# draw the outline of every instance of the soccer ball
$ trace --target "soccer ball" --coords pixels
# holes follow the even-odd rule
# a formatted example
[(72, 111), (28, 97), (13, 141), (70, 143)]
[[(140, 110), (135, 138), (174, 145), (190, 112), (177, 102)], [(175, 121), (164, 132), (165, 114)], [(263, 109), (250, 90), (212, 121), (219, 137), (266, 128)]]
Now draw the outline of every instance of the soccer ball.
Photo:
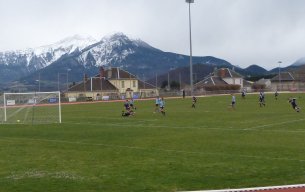
[(18, 124), (20, 121), (21, 120), (17, 120)]

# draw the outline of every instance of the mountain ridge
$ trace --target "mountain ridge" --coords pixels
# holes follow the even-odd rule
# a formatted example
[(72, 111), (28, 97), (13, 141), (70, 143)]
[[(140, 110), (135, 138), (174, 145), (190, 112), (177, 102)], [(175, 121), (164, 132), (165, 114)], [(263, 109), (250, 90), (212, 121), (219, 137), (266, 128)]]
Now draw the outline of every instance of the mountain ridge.
[[(59, 82), (60, 77), (64, 74), (69, 77), (69, 82), (74, 81), (80, 81), (86, 73), (89, 76), (97, 74), (100, 66), (107, 67), (120, 67), (134, 74), (143, 79), (149, 79), (158, 74), (162, 74), (179, 67), (187, 67), (189, 64), (189, 56), (160, 50), (139, 39), (132, 39), (122, 33), (117, 33), (104, 37), (98, 41), (89, 37), (74, 36), (58, 41), (56, 45), (63, 45), (63, 47), (54, 46), (56, 43), (51, 45), (50, 52), (45, 53), (43, 58), (33, 54), (29, 62), (25, 55), (18, 56), (18, 52), (7, 60), (12, 60), (11, 65), (5, 65), (3, 62), (3, 52), (0, 52), (0, 82), (7, 82), (16, 81), (25, 82), (32, 85), (39, 77), (44, 81), (53, 83), (57, 81), (62, 84), (66, 84), (63, 80)], [(202, 64), (209, 65), (213, 67), (224, 67), (233, 68), (238, 72), (244, 75), (255, 75), (263, 73), (271, 73), (265, 69), (257, 65), (252, 65), (244, 69), (235, 66), (225, 60), (211, 56), (193, 56), (193, 64)], [(69, 43), (75, 41), (80, 40), (80, 43)], [(57, 50), (59, 54), (55, 54)]]

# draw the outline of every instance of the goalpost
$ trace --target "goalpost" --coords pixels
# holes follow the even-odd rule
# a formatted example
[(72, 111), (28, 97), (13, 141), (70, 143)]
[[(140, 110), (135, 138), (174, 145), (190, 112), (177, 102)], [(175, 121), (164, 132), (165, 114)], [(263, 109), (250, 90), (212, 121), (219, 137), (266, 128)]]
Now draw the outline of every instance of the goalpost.
[(61, 103), (60, 92), (32, 92), (30, 93), (4, 93), (0, 100), (0, 104), (3, 104), (0, 108), (0, 122), (4, 123), (8, 123), (36, 124), (61, 123)]

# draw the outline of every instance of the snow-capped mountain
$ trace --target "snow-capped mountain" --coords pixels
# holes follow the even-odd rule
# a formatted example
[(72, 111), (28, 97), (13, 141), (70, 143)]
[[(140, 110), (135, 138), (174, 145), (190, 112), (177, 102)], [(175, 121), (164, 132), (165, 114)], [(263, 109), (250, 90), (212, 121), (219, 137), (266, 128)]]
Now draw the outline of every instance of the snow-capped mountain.
[[(162, 51), (153, 47), (141, 40), (137, 39), (132, 39), (121, 33), (117, 33), (106, 37), (98, 41), (91, 38), (84, 38), (76, 36), (66, 39), (52, 45), (42, 47), (28, 51), (12, 52), (8, 58), (4, 55), (8, 53), (0, 53), (0, 81), (5, 82), (16, 80), (30, 84), (37, 83), (37, 79), (48, 82), (54, 82), (58, 80), (58, 74), (67, 75), (69, 71), (69, 81), (80, 81), (86, 73), (89, 76), (96, 75), (99, 71), (99, 66), (110, 67), (119, 67), (129, 71), (141, 78), (149, 79), (157, 74), (161, 74), (178, 67), (187, 66), (189, 63), (189, 56)], [(193, 63), (210, 64), (218, 66), (233, 66), (224, 60), (209, 56), (206, 57), (193, 57)], [(64, 76), (62, 84), (67, 82)]]
[(50, 45), (43, 46), (36, 48), (31, 48), (24, 50), (10, 51), (4, 52), (0, 52), (0, 65), (24, 65), (28, 67), (30, 71), (39, 69), (43, 68), (47, 66), (58, 59), (65, 54), (69, 54), (75, 51), (80, 51), (86, 47), (93, 44), (97, 42), (93, 37), (87, 36), (74, 35), (74, 36), (66, 38), (60, 41)]
[(291, 65), (291, 66), (296, 67), (300, 66), (305, 65), (305, 57), (298, 59), (296, 62)]
[[(97, 42), (95, 39), (89, 36), (74, 35), (74, 36), (66, 38), (60, 41), (53, 44), (48, 45), (35, 48), (31, 48), (24, 50), (8, 51), (4, 52), (0, 52), (0, 80), (13, 80), (17, 78), (31, 73), (44, 68), (52, 63), (57, 60), (64, 55), (69, 54), (83, 50), (84, 48)], [(10, 71), (15, 74), (12, 76), (7, 74)]]
[[(123, 62), (127, 57), (131, 55), (136, 53), (140, 49), (145, 48), (157, 51), (161, 51), (152, 47), (146, 43), (140, 40), (134, 40), (129, 38), (122, 33), (116, 33), (116, 34), (102, 38), (100, 42), (91, 47), (87, 50), (82, 52), (82, 53), (78, 58), (79, 62), (84, 64), (85, 67), (96, 66), (96, 67), (103, 66), (113, 66)], [(123, 65), (119, 67), (124, 67)]]

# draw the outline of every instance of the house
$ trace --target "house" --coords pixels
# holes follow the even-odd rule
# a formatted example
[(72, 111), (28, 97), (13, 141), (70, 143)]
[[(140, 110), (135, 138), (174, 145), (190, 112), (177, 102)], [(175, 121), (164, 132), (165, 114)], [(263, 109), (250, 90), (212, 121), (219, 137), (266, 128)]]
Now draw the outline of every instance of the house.
[(105, 69), (101, 66), (99, 74), (93, 77), (89, 78), (85, 77), (83, 81), (71, 87), (66, 94), (68, 98), (69, 97), (73, 97), (77, 98), (82, 96), (83, 97), (91, 97), (95, 100), (99, 100), (105, 98), (113, 99), (126, 98), (154, 97), (158, 95), (158, 89), (154, 86), (146, 82), (141, 81), (134, 75), (124, 70), (117, 67), (115, 68), (111, 68)]
[(248, 92), (252, 90), (253, 82), (249, 81), (243, 79), (243, 88), (242, 89)]
[(234, 89), (234, 90), (243, 88), (244, 81), (242, 76), (236, 72), (227, 68), (221, 68), (219, 69), (215, 69), (213, 73), (209, 75), (199, 82), (194, 85), (195, 89), (200, 90), (204, 90), (216, 88), (223, 90), (227, 90)]
[(295, 75), (291, 72), (282, 72), (280, 73), (271, 79), (271, 85), (273, 90), (277, 90), (282, 91), (284, 90), (291, 91), (297, 90), (297, 81), (298, 81), (295, 77)]
[(272, 88), (272, 84), (270, 79), (260, 78), (262, 79), (260, 79), (253, 84), (257, 86), (255, 87), (260, 87), (265, 89), (269, 89)]
[(99, 100), (103, 99), (103, 95), (105, 99), (119, 99), (120, 97), (118, 89), (112, 84), (107, 80), (104, 78), (100, 78), (100, 75), (96, 75), (96, 76), (89, 78), (84, 77), (83, 81), (69, 88), (69, 90), (65, 93), (65, 97), (70, 98), (75, 98), (73, 99), (80, 98), (90, 98), (94, 100)]

